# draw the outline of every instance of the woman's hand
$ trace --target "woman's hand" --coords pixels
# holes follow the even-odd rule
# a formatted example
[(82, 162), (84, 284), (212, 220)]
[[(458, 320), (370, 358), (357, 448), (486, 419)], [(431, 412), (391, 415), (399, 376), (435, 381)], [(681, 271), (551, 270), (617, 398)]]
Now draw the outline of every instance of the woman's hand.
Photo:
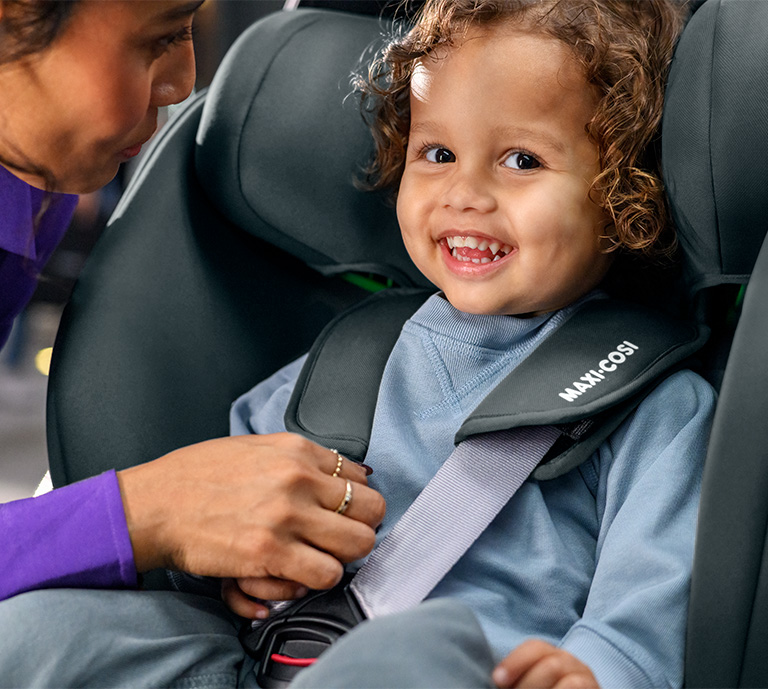
[(295, 582), (271, 580), (267, 578), (224, 578), (221, 582), (221, 595), (224, 602), (231, 610), (240, 616), (249, 619), (266, 619), (270, 614), (269, 608), (260, 601), (271, 601), (292, 600), (301, 598), (308, 593), (309, 589)]
[[(252, 435), (217, 439), (182, 448), (153, 461), (117, 472), (138, 572), (160, 567), (208, 576), (256, 579), (285, 598), (295, 597), (302, 587), (325, 589), (337, 584), (343, 574), (342, 564), (367, 555), (375, 544), (375, 529), (384, 517), (385, 503), (381, 495), (367, 486), (365, 469), (346, 459), (339, 477), (331, 477), (338, 463), (336, 454), (297, 435), (282, 433), (264, 436)], [(353, 496), (344, 516), (335, 512), (345, 495), (347, 478), (353, 483)]]
[(540, 640), (530, 640), (523, 643), (511, 652), (496, 668), (493, 673), (493, 680), (500, 689), (514, 688), (519, 689), (600, 689), (596, 679), (590, 669), (573, 655), (564, 650)]

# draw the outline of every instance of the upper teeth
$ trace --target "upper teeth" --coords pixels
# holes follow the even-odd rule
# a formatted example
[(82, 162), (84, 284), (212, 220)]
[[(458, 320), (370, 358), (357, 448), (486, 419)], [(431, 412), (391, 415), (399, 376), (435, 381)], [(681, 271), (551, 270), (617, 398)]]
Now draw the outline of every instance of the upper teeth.
[(507, 244), (502, 244), (497, 241), (490, 241), (486, 239), (473, 236), (449, 236), (446, 239), (449, 249), (453, 249), (459, 247), (465, 247), (482, 251), (490, 249), (492, 254), (498, 254), (500, 250), (504, 256), (512, 251), (512, 247)]

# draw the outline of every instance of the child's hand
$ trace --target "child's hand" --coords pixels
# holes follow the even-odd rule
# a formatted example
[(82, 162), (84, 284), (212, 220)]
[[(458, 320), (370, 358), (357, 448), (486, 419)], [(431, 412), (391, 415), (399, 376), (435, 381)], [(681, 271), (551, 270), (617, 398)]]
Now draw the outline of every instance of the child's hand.
[(511, 652), (495, 669), (492, 677), (497, 686), (503, 689), (511, 688), (520, 689), (599, 689), (599, 685), (588, 666), (566, 651), (539, 640), (530, 640), (523, 643)]

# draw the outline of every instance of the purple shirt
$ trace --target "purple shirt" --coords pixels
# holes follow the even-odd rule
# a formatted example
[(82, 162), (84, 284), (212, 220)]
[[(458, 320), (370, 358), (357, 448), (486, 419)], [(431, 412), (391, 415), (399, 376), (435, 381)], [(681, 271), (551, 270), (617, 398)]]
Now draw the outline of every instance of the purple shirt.
[[(6, 342), (14, 319), (28, 303), (36, 287), (38, 275), (65, 232), (77, 203), (77, 196), (65, 194), (48, 194), (29, 185), (16, 177), (4, 167), (0, 165), (0, 347)], [(48, 202), (48, 208), (35, 227), (35, 219), (44, 201)]]
[[(32, 589), (57, 587), (134, 587), (137, 581), (131, 544), (116, 475), (114, 470), (93, 478), (55, 490), (43, 496), (16, 501), (0, 505), (0, 600)], [(14, 319), (28, 302), (34, 292), (38, 275), (66, 230), (77, 202), (76, 195), (49, 194), (30, 186), (0, 166), (0, 347), (7, 339)], [(35, 219), (44, 201), (49, 204), (35, 231)]]

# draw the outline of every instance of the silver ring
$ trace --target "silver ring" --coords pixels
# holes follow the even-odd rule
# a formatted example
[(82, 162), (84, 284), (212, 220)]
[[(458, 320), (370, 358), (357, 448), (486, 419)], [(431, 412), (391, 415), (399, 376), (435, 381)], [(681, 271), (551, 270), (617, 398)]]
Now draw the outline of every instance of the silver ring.
[(335, 512), (342, 515), (345, 513), (351, 502), (352, 496), (352, 484), (350, 480), (346, 480), (346, 489), (345, 494), (342, 500), (339, 505), (335, 510)]

